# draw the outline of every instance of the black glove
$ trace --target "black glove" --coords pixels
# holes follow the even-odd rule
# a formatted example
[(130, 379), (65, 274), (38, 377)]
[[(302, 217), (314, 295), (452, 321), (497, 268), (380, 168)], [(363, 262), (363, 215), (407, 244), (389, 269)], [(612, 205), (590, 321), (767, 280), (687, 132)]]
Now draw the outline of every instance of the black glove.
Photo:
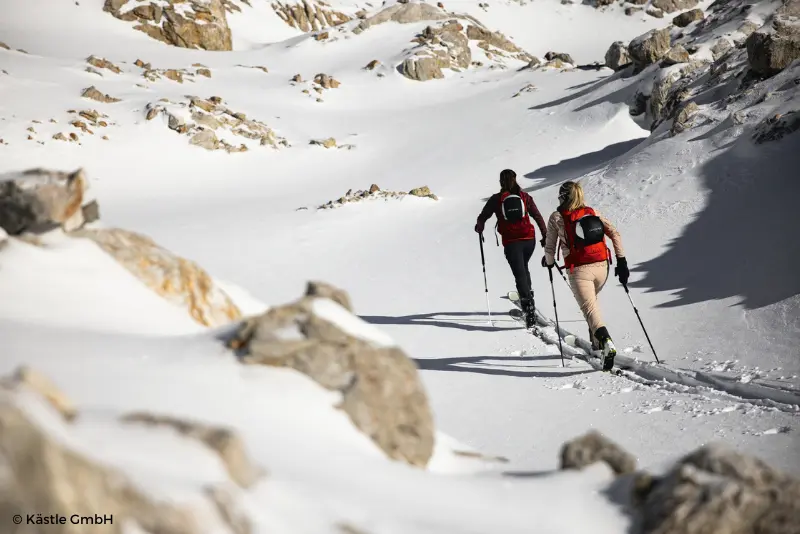
[(484, 229), (484, 223), (479, 221), (476, 225), (475, 228), (475, 232), (480, 233), (482, 233)]
[(615, 268), (614, 274), (618, 277), (621, 284), (626, 285), (629, 279), (629, 270), (627, 265), (627, 261), (625, 257), (617, 257), (617, 265)]
[(546, 259), (543, 255), (541, 262), (542, 267), (545, 267), (551, 270), (554, 264), (547, 264)]
[(540, 242), (540, 243), (543, 249), (545, 246), (546, 242), (546, 238), (543, 237)]

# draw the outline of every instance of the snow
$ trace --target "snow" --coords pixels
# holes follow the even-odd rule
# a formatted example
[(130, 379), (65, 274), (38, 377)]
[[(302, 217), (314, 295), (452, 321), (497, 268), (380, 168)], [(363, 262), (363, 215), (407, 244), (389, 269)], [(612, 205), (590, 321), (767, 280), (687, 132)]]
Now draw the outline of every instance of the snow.
[[(578, 473), (555, 473), (561, 444), (594, 427), (634, 454), (641, 468), (656, 472), (682, 454), (715, 440), (799, 474), (797, 424), (800, 413), (800, 287), (793, 267), (800, 254), (792, 234), (798, 216), (785, 203), (800, 192), (795, 176), (800, 164), (800, 136), (755, 146), (749, 135), (761, 116), (797, 110), (799, 90), (785, 91), (797, 74), (777, 76), (764, 93), (742, 96), (743, 123), (736, 126), (714, 104), (719, 95), (702, 95), (702, 115), (714, 121), (673, 138), (661, 127), (652, 133), (630, 117), (627, 105), (637, 90), (647, 95), (654, 79), (676, 70), (653, 67), (630, 79), (610, 72), (473, 68), (425, 83), (408, 80), (394, 69), (428, 23), (382, 24), (355, 36), (356, 21), (329, 30), (330, 40), (318, 41), (281, 21), (267, 2), (237, 3), (243, 12), (228, 14), (235, 51), (209, 52), (165, 46), (102, 11), (103, 1), (11, 0), (0, 18), (0, 39), (30, 54), (0, 50), (0, 148), (0, 174), (39, 166), (69, 171), (84, 166), (104, 224), (142, 233), (208, 270), (246, 316), (298, 299), (308, 280), (322, 280), (348, 290), (356, 316), (326, 298), (314, 300), (314, 311), (344, 330), (379, 346), (397, 346), (416, 361), (438, 427), (435, 454), (425, 471), (391, 461), (335, 407), (341, 398), (292, 370), (239, 365), (211, 331), (199, 326), (182, 310), (159, 297), (90, 241), (47, 235), (40, 245), (0, 238), (0, 376), (24, 363), (47, 374), (79, 405), (80, 421), (66, 426), (30, 395), (19, 400), (52, 435), (98, 461), (116, 466), (153, 494), (195, 501), (205, 486), (230, 482), (214, 452), (167, 429), (119, 423), (119, 416), (136, 410), (172, 415), (235, 429), (268, 476), (263, 483), (235, 495), (260, 532), (335, 533), (341, 523), (370, 532), (531, 532), (622, 532), (631, 520), (606, 494), (613, 477), (602, 464)], [(513, 278), (487, 224), (485, 266), (493, 325), (489, 321), (474, 220), (504, 167), (514, 169), (547, 220), (563, 180), (580, 178), (590, 202), (620, 229), (631, 269), (630, 292), (664, 365), (653, 365), (653, 355), (622, 287), (612, 278), (601, 294), (602, 311), (619, 350), (623, 376), (603, 374), (585, 360), (586, 325), (566, 283), (540, 269), (538, 246), (529, 266), (541, 319), (552, 320), (554, 290), (562, 332), (576, 335), (576, 346), (564, 345), (567, 365), (562, 368), (553, 324), (544, 328), (546, 342), (527, 334), (506, 313)], [(620, 6), (561, 5), (558, 0), (493, 3), (485, 10), (473, 1), (444, 6), (475, 17), (540, 58), (549, 50), (570, 53), (580, 65), (602, 60), (609, 45), (667, 25), (670, 19), (624, 15)], [(145, 120), (146, 106), (163, 98), (183, 103), (187, 95), (222, 97), (229, 108), (265, 123), (292, 145), (275, 149), (252, 145), (247, 153), (207, 152), (167, 128), (165, 119)], [(385, 190), (406, 192), (426, 184), (439, 197), (360, 202), (325, 211), (315, 207), (375, 183)], [(86, 108), (105, 112), (110, 126), (73, 144), (50, 139)], [(138, 58), (160, 69), (207, 65), (213, 76), (148, 82), (133, 62)], [(299, 72), (305, 81), (324, 71), (343, 83), (318, 95), (308, 82), (288, 83)], [(107, 58), (124, 71), (100, 76), (84, 71), (89, 54)], [(740, 17), (763, 22), (780, 2), (760, 2)], [(104, 105), (79, 96), (90, 85), (123, 101)], [(737, 19), (709, 33), (706, 48), (725, 33), (737, 38)], [(355, 150), (325, 149), (308, 141), (331, 137)], [(350, 14), (365, 6), (334, 1), (331, 8)], [(383, 64), (373, 72), (362, 68), (374, 58)], [(530, 83), (537, 89), (511, 98)]]

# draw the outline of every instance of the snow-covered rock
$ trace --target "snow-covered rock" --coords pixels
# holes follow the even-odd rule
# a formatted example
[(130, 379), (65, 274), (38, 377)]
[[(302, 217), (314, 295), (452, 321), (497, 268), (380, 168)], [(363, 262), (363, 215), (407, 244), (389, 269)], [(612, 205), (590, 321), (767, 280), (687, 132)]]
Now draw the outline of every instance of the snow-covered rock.
[(312, 293), (295, 302), (271, 309), (261, 316), (248, 319), (228, 342), (228, 346), (240, 352), (244, 363), (292, 368), (307, 375), (323, 387), (342, 393), (341, 407), (350, 417), (354, 425), (367, 435), (391, 458), (405, 461), (412, 465), (425, 466), (433, 453), (434, 425), (426, 394), (414, 363), (391, 341), (332, 300), (317, 297)]
[(241, 312), (226, 293), (216, 285), (208, 273), (194, 262), (178, 256), (158, 245), (146, 236), (134, 232), (112, 228), (87, 228), (70, 233), (74, 237), (87, 239), (93, 241), (143, 283), (167, 300), (184, 309), (198, 323), (211, 327), (225, 325), (241, 317)]
[(195, 0), (188, 2), (177, 0), (164, 0), (160, 2), (143, 3), (136, 0), (106, 0), (103, 9), (118, 19), (129, 22), (137, 22), (133, 29), (141, 31), (155, 39), (178, 47), (222, 51), (232, 49), (231, 32), (227, 22), (226, 11), (222, 0)]

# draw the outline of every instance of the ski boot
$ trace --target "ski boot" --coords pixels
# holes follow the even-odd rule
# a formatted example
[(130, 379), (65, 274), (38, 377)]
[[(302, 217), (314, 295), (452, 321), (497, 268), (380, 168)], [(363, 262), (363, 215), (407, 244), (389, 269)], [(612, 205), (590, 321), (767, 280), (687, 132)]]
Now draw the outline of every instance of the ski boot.
[(531, 329), (535, 327), (535, 304), (533, 299), (522, 299), (520, 303), (524, 314), (526, 328)]
[(594, 335), (599, 345), (601, 353), (600, 357), (603, 363), (602, 370), (605, 371), (610, 371), (613, 367), (616, 354), (616, 348), (606, 327), (604, 326), (597, 329)]

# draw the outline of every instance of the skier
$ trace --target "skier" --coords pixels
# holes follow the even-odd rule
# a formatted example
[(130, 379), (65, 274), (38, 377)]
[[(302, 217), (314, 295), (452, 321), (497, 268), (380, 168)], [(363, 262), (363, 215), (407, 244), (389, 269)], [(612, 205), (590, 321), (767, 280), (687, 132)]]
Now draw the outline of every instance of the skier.
[(598, 300), (598, 295), (607, 281), (612, 257), (605, 241), (605, 235), (611, 239), (617, 260), (615, 274), (623, 285), (627, 284), (629, 273), (620, 234), (609, 221), (592, 208), (585, 205), (583, 189), (577, 182), (567, 181), (562, 184), (559, 190), (559, 207), (549, 218), (544, 247), (545, 252), (541, 266), (552, 269), (554, 265), (557, 241), (560, 241), (560, 252), (564, 254), (565, 266), (569, 272), (569, 285), (589, 327), (589, 334), (593, 349), (602, 351), (603, 370), (610, 370), (613, 366), (616, 349), (601, 316)]
[[(525, 314), (526, 326), (530, 329), (535, 323), (535, 306), (528, 263), (534, 251), (536, 242), (536, 233), (529, 217), (533, 217), (543, 237), (546, 230), (544, 220), (533, 199), (530, 195), (521, 190), (516, 180), (516, 174), (513, 170), (505, 169), (500, 174), (500, 191), (489, 198), (478, 217), (475, 232), (483, 233), (485, 223), (493, 214), (497, 216), (497, 228), (501, 236), (505, 255), (514, 276), (517, 290), (520, 296), (520, 303)], [(544, 236), (540, 242), (544, 247)]]

